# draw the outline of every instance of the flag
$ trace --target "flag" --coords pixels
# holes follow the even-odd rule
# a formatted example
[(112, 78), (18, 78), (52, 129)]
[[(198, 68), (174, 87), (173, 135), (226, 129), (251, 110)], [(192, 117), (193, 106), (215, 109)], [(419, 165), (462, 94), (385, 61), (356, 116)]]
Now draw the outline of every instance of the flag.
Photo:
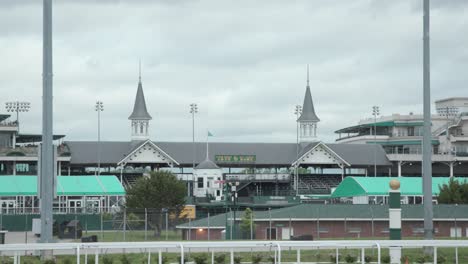
[(213, 134), (209, 131), (208, 130), (207, 136), (209, 137), (213, 137)]

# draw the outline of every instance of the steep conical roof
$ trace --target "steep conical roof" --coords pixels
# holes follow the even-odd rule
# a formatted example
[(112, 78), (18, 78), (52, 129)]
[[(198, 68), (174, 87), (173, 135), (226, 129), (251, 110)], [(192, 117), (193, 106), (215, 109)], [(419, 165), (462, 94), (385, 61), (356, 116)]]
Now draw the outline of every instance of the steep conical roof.
[(142, 86), (141, 79), (140, 79), (135, 100), (133, 111), (131, 115), (129, 117), (130, 120), (136, 119), (143, 120), (151, 120), (152, 118), (149, 114), (147, 110), (145, 99)]
[(306, 91), (304, 99), (301, 116), (298, 119), (298, 121), (306, 121), (319, 122), (320, 120), (316, 115), (312, 99), (309, 82), (309, 70), (307, 67), (307, 82)]

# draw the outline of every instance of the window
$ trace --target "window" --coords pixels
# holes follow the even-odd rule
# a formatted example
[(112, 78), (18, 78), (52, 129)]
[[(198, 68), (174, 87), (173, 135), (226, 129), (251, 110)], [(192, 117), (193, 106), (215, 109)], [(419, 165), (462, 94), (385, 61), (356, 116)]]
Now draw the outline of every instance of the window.
[(415, 128), (413, 127), (408, 127), (408, 136), (414, 136), (415, 134)]
[(204, 186), (203, 182), (204, 182), (202, 177), (198, 177), (200, 178), (197, 178), (197, 187), (199, 188), (203, 188)]
[(217, 197), (221, 196), (220, 191), (221, 190), (216, 190), (216, 195)]
[(453, 238), (460, 238), (462, 235), (462, 228), (460, 227), (451, 227), (450, 230), (450, 237)]

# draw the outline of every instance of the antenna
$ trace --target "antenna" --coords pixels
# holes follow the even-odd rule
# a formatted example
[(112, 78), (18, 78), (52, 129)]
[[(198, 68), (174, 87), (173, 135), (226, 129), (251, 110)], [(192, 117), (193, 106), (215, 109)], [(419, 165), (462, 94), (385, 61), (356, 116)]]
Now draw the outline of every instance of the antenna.
[(139, 61), (139, 80), (141, 83), (141, 58)]

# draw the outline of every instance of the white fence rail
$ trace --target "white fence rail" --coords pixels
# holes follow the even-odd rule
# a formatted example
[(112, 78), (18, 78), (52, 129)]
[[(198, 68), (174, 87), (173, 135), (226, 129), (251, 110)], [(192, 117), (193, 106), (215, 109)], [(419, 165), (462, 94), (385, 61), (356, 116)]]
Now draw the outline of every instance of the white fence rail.
[(85, 263), (87, 263), (87, 255), (95, 255), (95, 264), (99, 264), (99, 254), (108, 254), (121, 253), (123, 249), (128, 253), (143, 253), (148, 254), (148, 263), (151, 263), (151, 253), (158, 253), (158, 263), (162, 264), (162, 252), (173, 252), (180, 253), (181, 263), (184, 263), (184, 256), (189, 250), (192, 252), (211, 252), (212, 260), (214, 264), (214, 252), (230, 252), (230, 264), (234, 264), (234, 252), (242, 252), (263, 251), (274, 249), (275, 256), (274, 263), (281, 264), (281, 251), (286, 249), (289, 250), (296, 250), (297, 258), (297, 263), (301, 263), (301, 250), (336, 249), (336, 263), (338, 263), (339, 249), (361, 249), (361, 262), (364, 263), (364, 254), (366, 249), (377, 249), (377, 263), (381, 264), (382, 249), (391, 247), (410, 248), (418, 248), (429, 247), (433, 248), (434, 260), (434, 264), (437, 264), (437, 248), (455, 248), (455, 263), (458, 264), (458, 248), (468, 248), (468, 240), (402, 240), (398, 241), (386, 240), (375, 241), (365, 240), (356, 240), (352, 241), (340, 240), (338, 241), (238, 241), (226, 242), (222, 241), (204, 242), (120, 242), (98, 243), (69, 243), (27, 244), (12, 244), (0, 245), (0, 254), (5, 255), (14, 256), (14, 264), (19, 264), (21, 256), (42, 251), (51, 251), (55, 255), (76, 255), (77, 263), (80, 263), (80, 256), (85, 255)]

